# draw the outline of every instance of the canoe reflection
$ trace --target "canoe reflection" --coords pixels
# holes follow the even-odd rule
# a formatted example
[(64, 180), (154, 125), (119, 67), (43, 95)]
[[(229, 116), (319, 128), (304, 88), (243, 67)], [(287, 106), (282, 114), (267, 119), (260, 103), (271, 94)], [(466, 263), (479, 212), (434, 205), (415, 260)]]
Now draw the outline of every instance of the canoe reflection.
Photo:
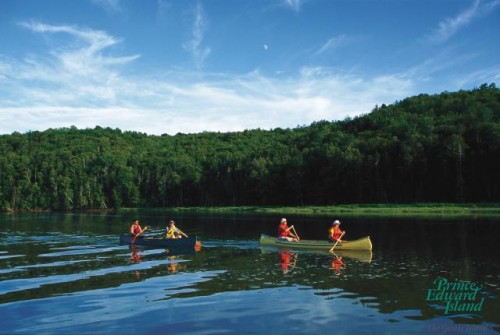
[(335, 251), (331, 253), (334, 257), (338, 257), (344, 260), (345, 262), (345, 258), (352, 259), (363, 262), (367, 263), (371, 263), (372, 257), (372, 251), (368, 251), (344, 250), (335, 250)]
[[(165, 258), (160, 255), (167, 255), (166, 259), (168, 259), (167, 268), (168, 273), (175, 273), (181, 270), (185, 270), (186, 266), (181, 259), (183, 255), (193, 254), (197, 251), (193, 250), (188, 250), (184, 248), (180, 249), (164, 249), (164, 251), (160, 253), (156, 252), (152, 254), (147, 254), (147, 250), (159, 250), (157, 249), (153, 249), (142, 246), (130, 245), (130, 262), (133, 264), (140, 264), (143, 260), (143, 256), (148, 255), (147, 257), (155, 258), (160, 256), (163, 260)], [(134, 270), (135, 275), (139, 280), (140, 276), (140, 271)]]
[(326, 264), (323, 265), (330, 267), (339, 276), (343, 271), (347, 266), (348, 260), (354, 260), (358, 262), (371, 263), (372, 257), (372, 251), (337, 250), (332, 252), (317, 250), (305, 250), (297, 251), (284, 248), (265, 246), (261, 246), (260, 249), (263, 254), (277, 253), (279, 257), (280, 267), (283, 274), (286, 274), (293, 270), (297, 265), (299, 253), (303, 254), (305, 258), (308, 255), (318, 255), (318, 254), (326, 256)]
[[(352, 250), (336, 250), (330, 253), (331, 252), (320, 250), (307, 250), (293, 251), (289, 249), (285, 248), (276, 247), (270, 246), (261, 246), (260, 248), (262, 253), (268, 253), (277, 252), (279, 253), (286, 252), (297, 256), (300, 253), (304, 255), (313, 254), (327, 255), (329, 256), (340, 257), (344, 263), (346, 258), (367, 263), (371, 263), (372, 259), (372, 251)], [(285, 263), (286, 261), (286, 255), (285, 257)]]

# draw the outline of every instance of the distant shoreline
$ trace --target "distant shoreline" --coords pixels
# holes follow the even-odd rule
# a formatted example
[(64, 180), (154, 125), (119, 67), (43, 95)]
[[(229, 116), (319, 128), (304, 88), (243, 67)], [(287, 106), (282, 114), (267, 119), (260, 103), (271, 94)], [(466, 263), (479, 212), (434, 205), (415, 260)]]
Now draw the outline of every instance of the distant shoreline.
[(466, 204), (450, 203), (419, 203), (415, 204), (352, 204), (315, 206), (311, 205), (305, 206), (211, 206), (185, 207), (145, 207), (112, 209), (114, 208), (102, 209), (78, 209), (62, 211), (48, 209), (18, 210), (0, 211), (0, 213), (100, 213), (125, 213), (131, 211), (144, 210), (156, 212), (165, 212), (178, 214), (185, 213), (194, 213), (211, 215), (215, 214), (226, 215), (249, 214), (276, 215), (282, 216), (286, 215), (356, 217), (382, 217), (395, 218), (399, 217), (440, 218), (483, 218), (500, 219), (500, 203), (470, 203)]
[[(164, 211), (178, 213), (184, 212), (214, 214), (266, 214), (289, 215), (322, 215), (329, 216), (333, 215), (352, 216), (370, 216), (393, 217), (410, 217), (414, 216), (423, 217), (471, 217), (500, 218), (500, 203), (466, 204), (442, 203), (420, 203), (418, 204), (359, 204), (337, 205), (313, 206), (236, 206), (214, 207), (182, 207), (150, 208), (154, 211)], [(119, 211), (126, 211), (131, 209), (124, 208)]]

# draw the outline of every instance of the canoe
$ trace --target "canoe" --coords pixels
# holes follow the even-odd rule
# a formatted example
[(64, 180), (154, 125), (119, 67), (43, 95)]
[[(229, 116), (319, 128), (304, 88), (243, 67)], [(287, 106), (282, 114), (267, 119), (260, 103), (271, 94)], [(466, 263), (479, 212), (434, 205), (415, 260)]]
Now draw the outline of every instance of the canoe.
[[(325, 250), (330, 250), (334, 244), (328, 241), (316, 240), (311, 240), (289, 241), (283, 240), (263, 234), (262, 234), (260, 238), (260, 245), (274, 246), (294, 248), (310, 249)], [(356, 240), (352, 240), (338, 243), (337, 244), (334, 250), (372, 250), (372, 244), (369, 236), (367, 236)]]
[(132, 237), (128, 234), (121, 234), (120, 237), (120, 245), (127, 245), (132, 244), (136, 245), (149, 247), (154, 248), (165, 248), (176, 249), (197, 248), (201, 247), (201, 242), (197, 240), (197, 236), (191, 236), (186, 238), (174, 239), (158, 238), (154, 237), (140, 236), (136, 238), (134, 243), (132, 243)]

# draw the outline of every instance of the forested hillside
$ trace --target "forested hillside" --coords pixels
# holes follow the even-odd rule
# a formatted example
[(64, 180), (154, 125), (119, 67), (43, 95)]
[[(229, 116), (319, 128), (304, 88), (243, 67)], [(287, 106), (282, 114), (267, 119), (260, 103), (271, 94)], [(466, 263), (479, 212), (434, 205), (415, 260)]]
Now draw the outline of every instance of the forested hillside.
[(500, 90), (492, 83), (473, 90), (411, 97), (388, 106), (376, 106), (371, 113), (352, 119), (334, 122), (322, 121), (294, 129), (252, 130), (230, 133), (204, 133), (155, 136), (106, 128), (85, 129), (69, 128), (0, 135), (0, 210), (31, 209), (49, 209), (60, 210), (98, 208), (224, 205), (311, 205), (353, 203), (422, 202), (491, 202), (500, 200)]

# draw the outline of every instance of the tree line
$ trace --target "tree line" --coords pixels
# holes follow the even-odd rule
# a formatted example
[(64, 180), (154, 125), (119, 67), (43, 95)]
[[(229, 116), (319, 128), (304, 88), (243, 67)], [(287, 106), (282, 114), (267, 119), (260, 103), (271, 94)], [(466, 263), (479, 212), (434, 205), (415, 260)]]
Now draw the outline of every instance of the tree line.
[(377, 106), (368, 114), (339, 121), (320, 121), (293, 129), (249, 130), (238, 132), (210, 132), (156, 136), (110, 128), (78, 129), (74, 127), (0, 135), (0, 210), (35, 209), (69, 210), (74, 209), (104, 209), (126, 207), (277, 205), (327, 205), (353, 203), (474, 202), (495, 202), (500, 198), (500, 90), (493, 84), (484, 84), (471, 90), (410, 97), (390, 105)]

